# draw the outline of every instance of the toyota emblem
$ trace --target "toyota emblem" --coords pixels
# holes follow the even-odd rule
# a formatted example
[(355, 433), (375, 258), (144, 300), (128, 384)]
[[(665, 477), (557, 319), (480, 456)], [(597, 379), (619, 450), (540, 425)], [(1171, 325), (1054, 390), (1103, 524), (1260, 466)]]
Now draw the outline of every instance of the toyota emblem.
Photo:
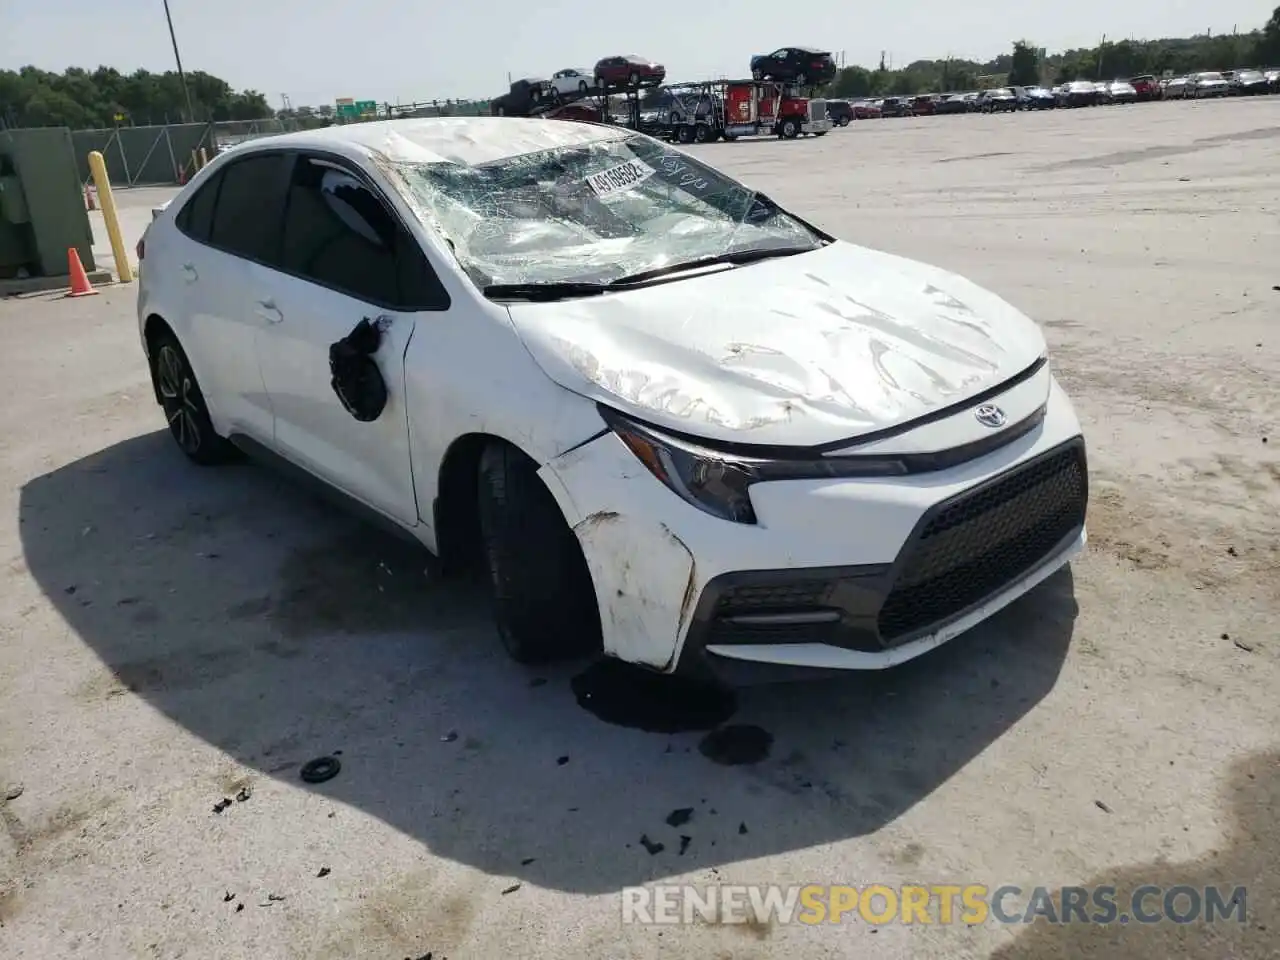
[(1007, 423), (1007, 416), (1001, 408), (993, 404), (982, 404), (975, 409), (974, 414), (979, 423), (991, 428), (999, 428)]

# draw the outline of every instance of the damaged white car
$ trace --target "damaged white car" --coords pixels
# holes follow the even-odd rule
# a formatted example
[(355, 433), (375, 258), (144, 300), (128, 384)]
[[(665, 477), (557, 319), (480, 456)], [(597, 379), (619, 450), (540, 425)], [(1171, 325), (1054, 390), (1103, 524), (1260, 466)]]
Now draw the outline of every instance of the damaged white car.
[(1084, 547), (1088, 473), (1080, 424), (1050, 369), (1040, 328), (998, 297), (944, 270), (842, 242), (676, 148), (622, 128), (549, 120), (453, 118), (355, 124), (255, 141), (209, 163), (147, 229), (137, 317), (157, 396), (180, 448), (197, 463), (216, 463), (244, 449), (292, 464), (416, 538), (455, 571), (476, 565), (492, 579), (499, 636), (514, 659), (529, 662), (595, 650), (661, 671), (703, 671), (735, 660), (820, 668), (881, 669), (923, 653), (988, 617), (1067, 563)]

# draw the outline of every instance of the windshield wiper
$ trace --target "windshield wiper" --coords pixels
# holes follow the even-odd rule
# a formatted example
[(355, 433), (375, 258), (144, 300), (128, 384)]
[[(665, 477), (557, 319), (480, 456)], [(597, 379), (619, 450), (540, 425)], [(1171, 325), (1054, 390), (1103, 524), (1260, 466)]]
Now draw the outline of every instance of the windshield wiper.
[(483, 290), (485, 297), (497, 299), (518, 299), (534, 301), (548, 301), (591, 296), (633, 288), (675, 273), (689, 271), (711, 266), (731, 264), (736, 265), (808, 252), (817, 247), (788, 247), (745, 250), (668, 264), (621, 277), (607, 282), (563, 281), (487, 285)]
[(610, 284), (578, 281), (554, 281), (556, 282), (492, 284), (484, 287), (483, 292), (486, 297), (497, 299), (518, 299), (534, 301), (550, 301), (603, 294), (610, 289)]

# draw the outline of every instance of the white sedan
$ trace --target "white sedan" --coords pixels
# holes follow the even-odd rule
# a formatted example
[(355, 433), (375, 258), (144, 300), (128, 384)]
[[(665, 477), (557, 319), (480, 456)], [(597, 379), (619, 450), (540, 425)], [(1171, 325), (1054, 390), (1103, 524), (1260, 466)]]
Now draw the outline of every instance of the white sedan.
[(550, 81), (551, 87), (555, 96), (563, 100), (571, 100), (587, 96), (596, 86), (592, 70), (585, 68), (568, 68), (555, 72)]
[(826, 668), (879, 669), (918, 656), (988, 617), (1058, 570), (1084, 548), (1088, 480), (1081, 426), (1050, 368), (1039, 326), (994, 294), (941, 269), (837, 240), (759, 193), (667, 144), (620, 128), (538, 119), (444, 118), (345, 125), (254, 141), (209, 163), (147, 228), (137, 314), (157, 398), (180, 449), (198, 464), (214, 464), (245, 450), (299, 468), (435, 551), (449, 571), (477, 562), (493, 583), (498, 632), (509, 653), (523, 663), (596, 651), (662, 671), (712, 672), (732, 660)]
[(1230, 84), (1219, 72), (1202, 72), (1194, 75), (1191, 79), (1192, 88), (1191, 96), (1198, 99), (1203, 98), (1230, 95)]

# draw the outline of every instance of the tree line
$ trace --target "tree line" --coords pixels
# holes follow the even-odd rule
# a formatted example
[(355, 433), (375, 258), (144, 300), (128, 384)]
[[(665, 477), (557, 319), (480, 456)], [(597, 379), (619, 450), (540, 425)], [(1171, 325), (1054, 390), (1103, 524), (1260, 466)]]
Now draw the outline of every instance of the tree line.
[[(0, 69), (0, 126), (21, 127), (66, 126), (76, 129), (202, 121), (255, 120), (275, 116), (264, 95), (254, 90), (234, 91), (226, 81), (201, 71), (186, 73), (187, 91), (176, 72), (154, 73), (141, 69), (127, 75), (105, 65), (91, 71), (76, 66), (57, 74), (28, 65), (16, 71)], [(186, 104), (189, 91), (191, 111)]]
[[(1062, 83), (1077, 79), (1108, 80), (1171, 71), (1175, 74), (1240, 67), (1280, 65), (1280, 10), (1278, 6), (1265, 26), (1247, 33), (1140, 41), (1100, 42), (1097, 47), (1069, 50), (1051, 55), (1025, 41), (1017, 41), (1010, 52), (983, 63), (963, 59), (919, 60), (897, 70), (888, 69), (882, 59), (877, 68), (850, 66), (841, 69), (826, 91), (829, 96), (860, 97), (975, 90), (988, 85)], [(0, 127), (67, 126), (76, 129), (199, 121), (259, 120), (278, 116), (262, 93), (253, 90), (235, 91), (226, 81), (201, 71), (188, 72), (186, 91), (176, 72), (154, 73), (141, 69), (127, 75), (104, 65), (92, 71), (74, 67), (57, 74), (28, 65), (16, 71), (0, 69)], [(281, 110), (280, 117), (306, 126), (333, 123), (332, 105)]]
[(1139, 41), (1102, 41), (1094, 48), (1073, 49), (1050, 55), (1026, 41), (1016, 41), (1011, 52), (982, 63), (963, 59), (919, 60), (897, 70), (886, 69), (883, 59), (877, 69), (851, 65), (839, 71), (828, 92), (832, 96), (849, 98), (976, 90), (986, 86), (1056, 84), (1077, 80), (1112, 80), (1144, 75), (1161, 75), (1167, 70), (1177, 75), (1200, 71), (1233, 69), (1248, 66), (1280, 66), (1280, 6), (1263, 27), (1246, 33)]

